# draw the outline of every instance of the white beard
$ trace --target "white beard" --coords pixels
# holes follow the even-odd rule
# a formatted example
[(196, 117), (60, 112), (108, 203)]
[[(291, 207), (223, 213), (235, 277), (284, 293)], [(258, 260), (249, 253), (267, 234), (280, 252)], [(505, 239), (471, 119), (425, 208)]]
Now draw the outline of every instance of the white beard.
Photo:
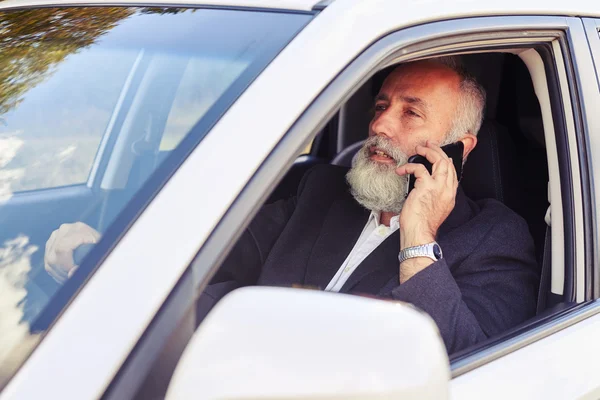
[[(408, 177), (396, 175), (395, 168), (407, 163), (408, 157), (405, 153), (392, 145), (390, 141), (379, 136), (372, 136), (366, 140), (363, 146), (354, 158), (351, 170), (347, 173), (346, 178), (351, 188), (351, 193), (357, 202), (367, 209), (380, 212), (391, 212), (395, 214), (399, 214), (404, 204), (408, 183)], [(374, 146), (384, 151), (394, 159), (395, 164), (384, 164), (370, 159), (369, 148)]]

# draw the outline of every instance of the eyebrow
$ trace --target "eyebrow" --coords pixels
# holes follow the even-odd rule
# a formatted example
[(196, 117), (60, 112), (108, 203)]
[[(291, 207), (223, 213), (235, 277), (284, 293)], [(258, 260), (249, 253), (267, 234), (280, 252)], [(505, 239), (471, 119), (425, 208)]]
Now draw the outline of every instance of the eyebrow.
[[(423, 100), (420, 98), (412, 96), (399, 96), (400, 99), (405, 102), (409, 104), (422, 107), (424, 111), (428, 111), (429, 108), (427, 103)], [(375, 102), (380, 101), (385, 101), (389, 102), (389, 96), (386, 94), (381, 94), (381, 93), (376, 96), (375, 101)]]

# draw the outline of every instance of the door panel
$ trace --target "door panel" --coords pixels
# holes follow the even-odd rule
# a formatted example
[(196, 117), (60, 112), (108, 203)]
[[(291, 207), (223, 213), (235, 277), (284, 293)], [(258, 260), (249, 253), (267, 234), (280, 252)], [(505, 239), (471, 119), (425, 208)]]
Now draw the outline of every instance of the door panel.
[(487, 364), (452, 380), (450, 386), (451, 399), (510, 399), (514, 398), (531, 399), (567, 399), (584, 398), (595, 399), (600, 396), (600, 385), (597, 372), (596, 361), (600, 355), (600, 343), (597, 339), (600, 334), (600, 317), (598, 304), (592, 303), (588, 311), (593, 316), (519, 350)]
[[(587, 219), (593, 227), (587, 237), (592, 238), (586, 245), (586, 252), (577, 251), (576, 257), (590, 257), (588, 263), (594, 270), (586, 274), (586, 287), (591, 288), (586, 294), (592, 300), (567, 313), (531, 330), (531, 335), (524, 347), (515, 351), (509, 351), (493, 361), (477, 367), (453, 379), (450, 385), (451, 397), (456, 399), (505, 398), (598, 398), (600, 394), (600, 385), (594, 364), (600, 355), (600, 346), (597, 338), (600, 333), (600, 304), (598, 300), (598, 264), (595, 249), (597, 245), (597, 223), (594, 218), (596, 213), (592, 212)], [(575, 161), (588, 170), (589, 179), (581, 179), (587, 193), (594, 190), (590, 182), (597, 181), (594, 174), (600, 153), (600, 143), (596, 138), (600, 122), (597, 111), (600, 94), (597, 87), (600, 46), (597, 21), (573, 19), (568, 20), (567, 35), (571, 51), (574, 79), (567, 82), (573, 101), (578, 101), (574, 108), (581, 110), (582, 120), (580, 125), (586, 145)], [(596, 187), (595, 199), (591, 206), (598, 210), (598, 192)], [(594, 59), (593, 63), (587, 43), (590, 43)], [(484, 357), (490, 357), (490, 351)]]

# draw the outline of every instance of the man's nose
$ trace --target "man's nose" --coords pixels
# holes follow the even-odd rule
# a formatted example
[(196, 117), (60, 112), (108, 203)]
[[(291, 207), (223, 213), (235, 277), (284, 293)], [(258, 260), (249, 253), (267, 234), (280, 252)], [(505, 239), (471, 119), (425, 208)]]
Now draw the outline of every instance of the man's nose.
[(371, 136), (379, 135), (381, 136), (385, 136), (390, 139), (393, 135), (392, 125), (389, 120), (390, 118), (389, 109), (383, 111), (374, 117), (371, 123), (371, 128), (369, 134)]

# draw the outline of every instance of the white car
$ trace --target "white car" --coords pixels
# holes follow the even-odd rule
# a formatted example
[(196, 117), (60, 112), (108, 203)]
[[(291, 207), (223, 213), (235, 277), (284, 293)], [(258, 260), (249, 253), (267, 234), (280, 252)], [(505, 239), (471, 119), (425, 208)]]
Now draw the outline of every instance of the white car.
[[(246, 398), (267, 399), (600, 398), (600, 379), (596, 364), (600, 357), (600, 243), (599, 233), (600, 191), (595, 171), (600, 171), (600, 2), (587, 0), (425, 1), (371, 0), (182, 0), (175, 2), (83, 0), (5, 0), (0, 7), (0, 399)], [(195, 300), (262, 203), (293, 194), (303, 172), (319, 162), (347, 165), (366, 134), (371, 103), (384, 69), (405, 61), (451, 54), (459, 55), (488, 91), (486, 115), (478, 146), (465, 166), (463, 185), (470, 197), (496, 197), (524, 217), (534, 238), (541, 276), (537, 316), (507, 332), (457, 354), (447, 354), (434, 322), (426, 315), (408, 304), (295, 288), (248, 287), (234, 291), (215, 306), (204, 321), (196, 321)], [(44, 270), (44, 247), (52, 231), (76, 220), (85, 222), (103, 233), (101, 241), (86, 254), (72, 277), (51, 276)]]

